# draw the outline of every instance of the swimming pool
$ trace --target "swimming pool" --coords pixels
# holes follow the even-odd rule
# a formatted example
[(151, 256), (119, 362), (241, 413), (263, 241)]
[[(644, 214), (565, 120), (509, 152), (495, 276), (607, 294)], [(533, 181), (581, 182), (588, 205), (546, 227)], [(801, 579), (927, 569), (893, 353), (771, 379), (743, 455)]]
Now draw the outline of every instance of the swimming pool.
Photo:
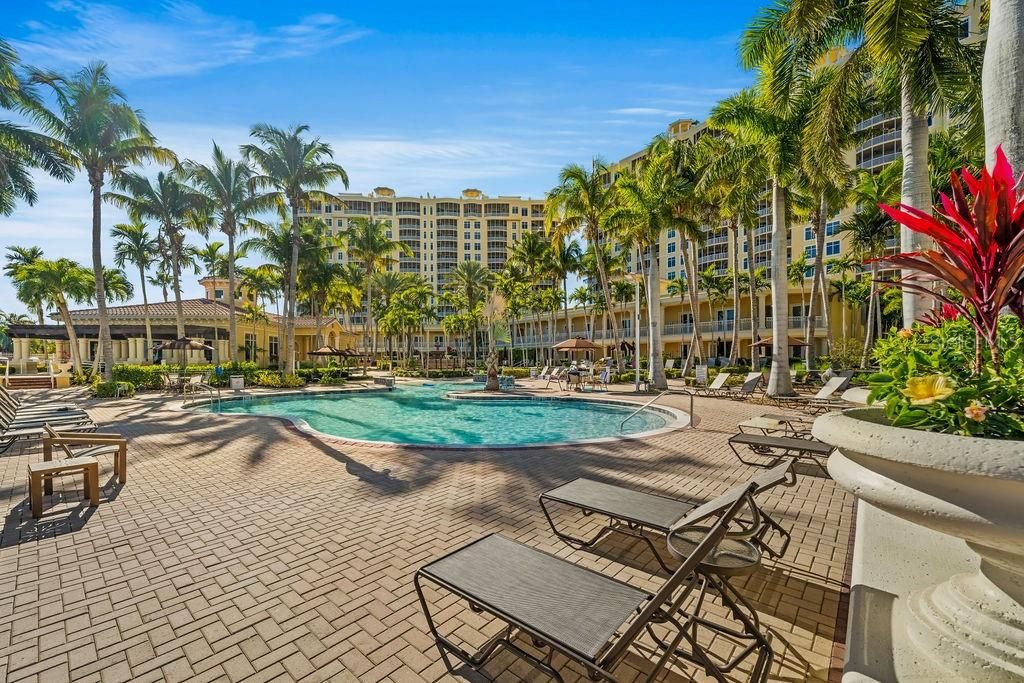
[(620, 423), (636, 409), (627, 405), (582, 400), (530, 399), (448, 399), (444, 395), (453, 391), (465, 392), (480, 387), (464, 384), (406, 385), (389, 392), (338, 392), (315, 394), (270, 396), (211, 405), (209, 410), (218, 413), (283, 417), (323, 434), (356, 440), (410, 444), (448, 446), (521, 445), (573, 442), (634, 434), (663, 429), (676, 422), (677, 417), (672, 411), (647, 409), (628, 420), (620, 431)]

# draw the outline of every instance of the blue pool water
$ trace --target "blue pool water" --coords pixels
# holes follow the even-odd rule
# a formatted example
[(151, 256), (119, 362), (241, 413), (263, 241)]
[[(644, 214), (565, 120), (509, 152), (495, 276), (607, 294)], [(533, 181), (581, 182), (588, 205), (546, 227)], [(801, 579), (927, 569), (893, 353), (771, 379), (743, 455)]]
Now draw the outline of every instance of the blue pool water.
[(579, 401), (523, 400), (453, 400), (444, 398), (445, 393), (475, 388), (464, 384), (438, 384), (427, 386), (405, 385), (390, 392), (350, 393), (270, 397), (241, 401), (227, 401), (213, 412), (277, 416), (302, 419), (317, 431), (336, 436), (364, 440), (414, 444), (455, 445), (513, 445), (574, 441), (635, 433), (665, 427), (671, 417), (657, 411), (645, 410), (629, 420), (620, 432), (619, 424), (634, 408)]

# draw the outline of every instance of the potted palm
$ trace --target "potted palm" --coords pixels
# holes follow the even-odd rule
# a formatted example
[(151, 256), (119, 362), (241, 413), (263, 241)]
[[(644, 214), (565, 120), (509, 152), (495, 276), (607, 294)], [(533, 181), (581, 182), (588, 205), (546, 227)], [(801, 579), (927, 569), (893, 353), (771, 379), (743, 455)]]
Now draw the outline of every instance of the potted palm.
[[(874, 347), (881, 371), (870, 378), (870, 406), (822, 416), (814, 424), (813, 435), (837, 448), (827, 466), (836, 482), (876, 509), (963, 540), (978, 557), (977, 569), (952, 576), (941, 582), (901, 596), (892, 620), (893, 642), (904, 638), (919, 666), (933, 666), (964, 681), (1020, 680), (1024, 673), (1024, 344), (1020, 325), (1024, 312), (1024, 202), (1005, 156), (998, 150), (996, 164), (976, 178), (965, 170), (952, 177), (952, 197), (943, 195), (935, 216), (906, 206), (882, 208), (897, 222), (932, 239), (937, 248), (885, 258), (886, 265), (915, 271), (896, 285), (937, 299), (942, 307), (919, 325), (891, 333)], [(920, 566), (914, 576), (928, 576), (928, 569)]]

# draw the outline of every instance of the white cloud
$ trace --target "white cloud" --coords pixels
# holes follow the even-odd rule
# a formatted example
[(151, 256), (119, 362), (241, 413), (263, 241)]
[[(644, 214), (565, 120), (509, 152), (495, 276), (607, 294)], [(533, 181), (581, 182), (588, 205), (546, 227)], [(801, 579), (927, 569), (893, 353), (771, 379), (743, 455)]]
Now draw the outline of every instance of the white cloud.
[(27, 22), (28, 35), (12, 42), (26, 60), (56, 68), (72, 68), (96, 60), (106, 61), (118, 77), (131, 78), (190, 75), (232, 64), (263, 62), (306, 55), (360, 38), (369, 32), (333, 14), (315, 14), (302, 17), (296, 23), (261, 29), (242, 19), (212, 14), (185, 0), (172, 0), (165, 3), (157, 15), (149, 16), (108, 4), (68, 0), (50, 5), (53, 9), (73, 15), (76, 27), (57, 26), (38, 21)]

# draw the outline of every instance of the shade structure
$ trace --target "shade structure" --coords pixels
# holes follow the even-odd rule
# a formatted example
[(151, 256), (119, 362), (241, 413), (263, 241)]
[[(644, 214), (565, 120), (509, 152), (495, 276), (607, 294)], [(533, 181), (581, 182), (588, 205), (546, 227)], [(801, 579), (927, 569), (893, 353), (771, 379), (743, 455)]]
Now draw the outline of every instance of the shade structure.
[(213, 347), (197, 340), (186, 337), (182, 337), (172, 341), (161, 343), (155, 350), (163, 351), (166, 350), (203, 350), (214, 351)]
[[(768, 336), (753, 344), (753, 346), (760, 347), (767, 347), (773, 344), (773, 336)], [(804, 341), (793, 337), (787, 337), (788, 346), (809, 346)]]
[(337, 356), (342, 357), (349, 356), (348, 350), (339, 349), (329, 345), (325, 345), (315, 350), (309, 352), (309, 355), (320, 356)]
[(553, 345), (551, 349), (558, 351), (574, 351), (597, 350), (599, 347), (592, 342), (581, 337), (574, 337)]

